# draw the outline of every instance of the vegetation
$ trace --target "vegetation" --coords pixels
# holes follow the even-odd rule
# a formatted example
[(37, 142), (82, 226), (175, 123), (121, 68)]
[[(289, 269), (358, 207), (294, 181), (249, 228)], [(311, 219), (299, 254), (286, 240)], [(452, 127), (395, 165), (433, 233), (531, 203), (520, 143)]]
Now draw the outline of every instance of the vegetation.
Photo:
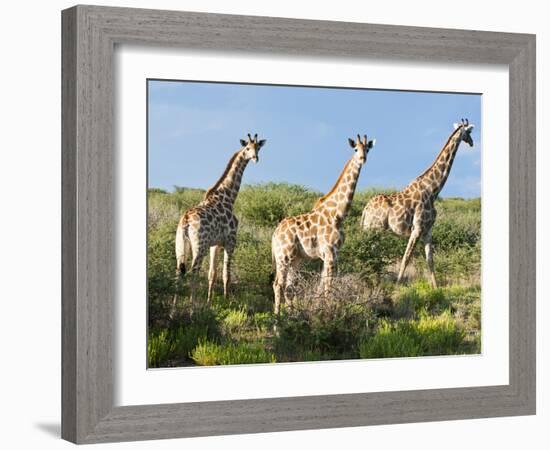
[[(235, 204), (235, 213), (240, 221), (232, 272), (231, 294), (227, 300), (222, 297), (221, 280), (217, 284), (212, 306), (198, 308), (191, 315), (187, 282), (179, 294), (178, 314), (171, 321), (168, 317), (172, 298), (176, 290), (174, 250), (175, 229), (181, 213), (201, 201), (205, 191), (178, 187), (171, 193), (152, 188), (148, 194), (148, 361), (150, 367), (263, 363), (316, 360), (464, 354), (480, 353), (481, 320), (480, 259), (481, 205), (479, 199), (446, 198), (437, 201), (438, 217), (433, 229), (436, 275), (440, 287), (433, 290), (425, 280), (427, 271), (422, 245), (418, 245), (402, 286), (396, 286), (395, 281), (400, 259), (406, 247), (406, 240), (384, 231), (361, 231), (359, 225), (362, 210), (370, 198), (381, 191), (370, 190), (357, 193), (345, 224), (346, 240), (339, 255), (338, 266), (339, 274), (327, 299), (318, 292), (320, 261), (306, 262), (296, 275), (293, 308), (284, 307), (277, 325), (273, 313), (273, 293), (271, 283), (271, 234), (281, 218), (309, 211), (320, 194), (301, 186), (271, 183), (243, 187)], [(206, 259), (199, 280), (199, 298), (206, 298)]]

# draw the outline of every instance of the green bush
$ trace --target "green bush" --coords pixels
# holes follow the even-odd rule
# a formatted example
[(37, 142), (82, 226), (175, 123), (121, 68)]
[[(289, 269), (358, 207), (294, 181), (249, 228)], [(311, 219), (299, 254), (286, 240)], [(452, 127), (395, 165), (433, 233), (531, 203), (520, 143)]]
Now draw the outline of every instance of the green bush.
[(322, 194), (298, 185), (292, 185), (285, 183), (269, 183), (258, 185), (250, 185), (242, 188), (235, 204), (235, 213), (246, 222), (259, 226), (274, 227), (285, 217), (301, 214), (310, 210), (314, 203)]
[(208, 331), (195, 325), (190, 325), (174, 328), (150, 330), (148, 340), (148, 367), (159, 367), (163, 365), (168, 361), (173, 360), (182, 361), (188, 359), (191, 351), (196, 345), (199, 340), (208, 337)]
[(147, 284), (148, 296), (148, 317), (150, 325), (168, 315), (170, 305), (170, 301), (176, 291), (175, 268), (174, 244), (175, 232), (175, 228), (170, 224), (165, 223), (148, 232)]
[(238, 243), (234, 253), (233, 263), (234, 271), (240, 282), (244, 282), (250, 285), (258, 285), (254, 289), (260, 288), (260, 292), (264, 292), (265, 288), (270, 288), (270, 275), (272, 271), (271, 248), (271, 237), (266, 235), (260, 235), (261, 231), (242, 226), (237, 239)]
[(191, 356), (197, 365), (211, 366), (212, 365), (248, 364), (259, 363), (272, 363), (276, 362), (276, 357), (265, 349), (260, 343), (245, 343), (247, 342), (235, 343), (218, 344), (208, 341), (201, 341), (192, 352)]
[(193, 316), (185, 315), (177, 322), (168, 328), (150, 327), (148, 331), (148, 367), (161, 367), (171, 363), (171, 361), (178, 362), (189, 360), (191, 352), (200, 340), (210, 339), (219, 341), (220, 335), (219, 325), (215, 312), (204, 308), (195, 312)]
[(437, 220), (432, 229), (432, 232), (434, 247), (439, 250), (455, 250), (459, 248), (474, 248), (480, 240), (481, 234), (481, 230), (478, 223), (460, 223), (455, 220), (450, 220)]
[(321, 310), (308, 314), (301, 310), (285, 312), (278, 324), (278, 333), (274, 340), (274, 349), (280, 360), (291, 361), (300, 361), (312, 354), (320, 355), (320, 359), (349, 359), (358, 357), (358, 338), (367, 333), (369, 320), (372, 320), (372, 312), (368, 306), (357, 304), (350, 304), (341, 306), (335, 305), (333, 311)]
[[(204, 261), (198, 279), (198, 299), (193, 316), (190, 315), (189, 286), (187, 276), (181, 288), (175, 282), (174, 238), (177, 224), (183, 212), (199, 203), (204, 197), (204, 190), (177, 187), (173, 193), (151, 188), (148, 193), (148, 360), (150, 368), (194, 364), (222, 364), (282, 361), (306, 361), (359, 358), (368, 355), (408, 356), (445, 353), (479, 353), (481, 321), (481, 292), (480, 288), (481, 250), (480, 236), (481, 206), (479, 199), (442, 199), (437, 201), (438, 218), (434, 227), (434, 263), (440, 288), (432, 289), (426, 281), (426, 268), (422, 242), (417, 245), (408, 275), (407, 286), (395, 286), (395, 274), (408, 240), (386, 231), (360, 230), (359, 223), (363, 208), (374, 194), (392, 192), (373, 189), (356, 193), (344, 226), (346, 239), (338, 258), (338, 274), (327, 299), (318, 295), (322, 261), (302, 261), (297, 277), (295, 309), (284, 307), (277, 321), (273, 313), (271, 237), (278, 222), (285, 217), (309, 211), (321, 193), (300, 186), (270, 183), (265, 185), (242, 186), (233, 211), (239, 220), (237, 246), (234, 253), (229, 298), (222, 297), (221, 268), (223, 258), (219, 258), (218, 275), (212, 306), (205, 307), (208, 257)], [(176, 319), (169, 319), (170, 305), (177, 288), (179, 300)], [(446, 313), (453, 323), (446, 328), (441, 321)], [(430, 320), (434, 328), (426, 326)]]
[(242, 309), (234, 310), (232, 309), (225, 311), (225, 316), (223, 319), (222, 326), (224, 333), (229, 336), (233, 336), (237, 335), (244, 330), (248, 322), (248, 316), (245, 309), (241, 308)]
[(381, 276), (386, 272), (387, 266), (400, 257), (406, 248), (406, 241), (387, 231), (383, 230), (363, 230), (351, 229), (347, 227), (345, 241), (339, 253), (338, 268), (341, 273), (360, 273), (366, 276), (374, 275)]
[(403, 319), (393, 322), (386, 319), (382, 321), (374, 334), (361, 342), (359, 351), (361, 358), (380, 358), (395, 357), (428, 356), (460, 354), (464, 351), (462, 347), (465, 342), (465, 333), (453, 318), (448, 311), (436, 316), (422, 315), (419, 320)]

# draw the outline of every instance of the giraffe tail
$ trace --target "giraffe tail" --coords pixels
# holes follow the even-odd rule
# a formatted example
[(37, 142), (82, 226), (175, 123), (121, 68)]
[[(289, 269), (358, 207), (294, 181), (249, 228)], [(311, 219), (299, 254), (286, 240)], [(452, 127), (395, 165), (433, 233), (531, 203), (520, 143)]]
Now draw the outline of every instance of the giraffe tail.
[(276, 274), (276, 266), (275, 257), (272, 251), (272, 269), (269, 276), (269, 283), (272, 284), (274, 282)]
[(185, 264), (187, 253), (189, 249), (189, 242), (187, 232), (187, 224), (179, 223), (176, 233), (175, 245), (176, 259), (176, 270), (177, 278), (181, 278), (185, 275), (186, 271), (186, 266)]

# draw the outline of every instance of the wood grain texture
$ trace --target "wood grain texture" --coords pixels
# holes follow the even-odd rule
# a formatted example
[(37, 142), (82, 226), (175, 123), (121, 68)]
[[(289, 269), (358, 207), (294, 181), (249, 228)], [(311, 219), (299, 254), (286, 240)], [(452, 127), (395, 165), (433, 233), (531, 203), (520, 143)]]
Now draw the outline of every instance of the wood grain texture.
[(62, 198), (62, 406), (62, 436), (72, 441), (76, 441), (76, 361), (77, 357), (76, 310), (77, 293), (76, 288), (76, 269), (77, 265), (76, 244), (76, 212), (77, 208), (76, 195), (76, 80), (76, 63), (77, 59), (76, 44), (76, 10), (73, 9), (62, 15), (62, 34), (64, 38), (62, 44)]
[[(529, 414), (535, 413), (535, 39), (533, 35), (367, 24), (86, 6), (79, 6), (63, 11), (62, 77), (63, 89), (62, 136), (63, 208), (62, 355), (62, 437), (74, 442), (86, 443), (323, 428)], [(406, 59), (416, 61), (506, 64), (510, 69), (510, 384), (503, 386), (286, 398), (122, 407), (113, 407), (113, 349), (114, 275), (113, 235), (115, 211), (113, 169), (115, 158), (113, 118), (113, 54), (116, 44), (142, 44), (189, 49), (295, 55), (301, 57)]]

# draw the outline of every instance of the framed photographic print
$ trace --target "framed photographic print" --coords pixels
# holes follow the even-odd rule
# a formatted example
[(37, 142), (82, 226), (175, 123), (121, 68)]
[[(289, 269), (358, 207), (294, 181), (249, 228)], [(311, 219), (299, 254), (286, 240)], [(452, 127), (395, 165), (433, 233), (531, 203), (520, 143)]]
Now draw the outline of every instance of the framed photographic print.
[(63, 438), (80, 443), (201, 436), (529, 414), (535, 413), (535, 40), (532, 35), (85, 6), (63, 10)]

